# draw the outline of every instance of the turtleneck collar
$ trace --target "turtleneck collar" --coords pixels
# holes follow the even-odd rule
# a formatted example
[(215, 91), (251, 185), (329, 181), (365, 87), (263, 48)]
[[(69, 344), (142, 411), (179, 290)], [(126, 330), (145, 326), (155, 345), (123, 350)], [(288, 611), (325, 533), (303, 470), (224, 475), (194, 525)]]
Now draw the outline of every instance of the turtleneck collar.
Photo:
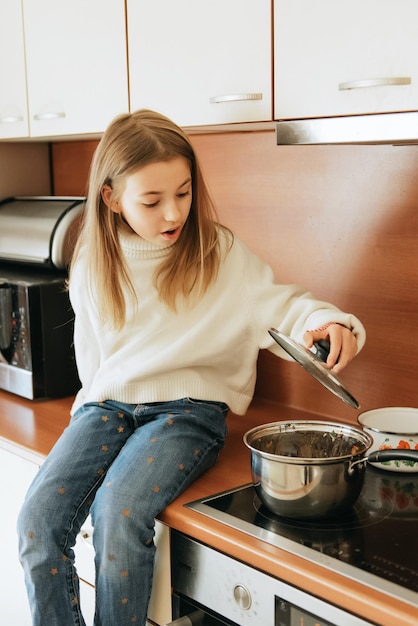
[(133, 232), (120, 231), (119, 236), (120, 244), (123, 251), (126, 256), (132, 258), (161, 258), (167, 255), (173, 244), (166, 246), (160, 246), (152, 243), (144, 239), (135, 233)]

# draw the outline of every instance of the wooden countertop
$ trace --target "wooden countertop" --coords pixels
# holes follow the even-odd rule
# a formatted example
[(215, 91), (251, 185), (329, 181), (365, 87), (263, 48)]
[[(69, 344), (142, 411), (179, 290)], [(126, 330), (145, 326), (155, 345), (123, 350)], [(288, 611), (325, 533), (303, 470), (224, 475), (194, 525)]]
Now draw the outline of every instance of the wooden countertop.
[[(254, 538), (194, 511), (184, 508), (184, 504), (213, 494), (251, 482), (250, 454), (242, 441), (243, 433), (256, 425), (282, 419), (306, 419), (306, 413), (260, 400), (255, 400), (246, 416), (228, 415), (229, 434), (226, 445), (216, 465), (191, 486), (160, 515), (161, 521), (174, 528), (233, 557), (305, 590), (349, 611), (357, 613), (366, 619), (381, 626), (416, 626), (418, 622), (417, 609), (403, 602), (375, 591), (355, 581)], [(0, 390), (0, 436), (34, 452), (44, 455), (48, 453), (68, 422), (72, 398), (53, 400), (29, 401)]]

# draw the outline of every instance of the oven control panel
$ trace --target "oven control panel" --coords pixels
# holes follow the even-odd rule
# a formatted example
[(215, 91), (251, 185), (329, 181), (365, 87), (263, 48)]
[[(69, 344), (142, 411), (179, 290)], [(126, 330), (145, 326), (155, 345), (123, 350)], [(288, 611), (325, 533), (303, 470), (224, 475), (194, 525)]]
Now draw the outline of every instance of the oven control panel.
[(281, 598), (277, 597), (275, 599), (275, 626), (336, 626), (332, 623), (312, 614), (304, 609), (297, 607)]
[(372, 626), (370, 623), (357, 616), (325, 602), (301, 590), (251, 567), (192, 539), (177, 531), (172, 531), (171, 546), (172, 588), (173, 593), (198, 604), (203, 611), (212, 612), (239, 626), (253, 626), (261, 624), (265, 626), (333, 626)]

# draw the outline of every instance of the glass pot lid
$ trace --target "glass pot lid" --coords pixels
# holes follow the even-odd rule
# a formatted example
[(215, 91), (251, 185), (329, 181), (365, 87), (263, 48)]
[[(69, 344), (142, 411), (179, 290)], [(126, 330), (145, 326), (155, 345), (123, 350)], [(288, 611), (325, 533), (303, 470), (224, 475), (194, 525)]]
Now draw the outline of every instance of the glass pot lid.
[(272, 328), (268, 332), (280, 346), (313, 377), (325, 387), (347, 404), (356, 409), (360, 407), (359, 403), (343, 385), (336, 375), (332, 373), (326, 366), (323, 360), (325, 356), (323, 346), (314, 343), (317, 353), (313, 352), (306, 347), (298, 343), (281, 332), (276, 329)]

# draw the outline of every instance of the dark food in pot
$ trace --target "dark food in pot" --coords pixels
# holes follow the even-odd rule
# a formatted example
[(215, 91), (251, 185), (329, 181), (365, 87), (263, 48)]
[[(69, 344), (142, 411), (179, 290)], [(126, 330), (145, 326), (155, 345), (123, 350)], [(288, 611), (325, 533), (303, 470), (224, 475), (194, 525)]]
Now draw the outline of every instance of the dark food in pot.
[(359, 444), (358, 440), (342, 433), (332, 432), (318, 432), (306, 430), (308, 431), (296, 431), (277, 433), (273, 433), (262, 436), (252, 441), (252, 446), (256, 448), (261, 452), (280, 456), (295, 457), (310, 459), (315, 458), (331, 458), (356, 455), (365, 450)]

